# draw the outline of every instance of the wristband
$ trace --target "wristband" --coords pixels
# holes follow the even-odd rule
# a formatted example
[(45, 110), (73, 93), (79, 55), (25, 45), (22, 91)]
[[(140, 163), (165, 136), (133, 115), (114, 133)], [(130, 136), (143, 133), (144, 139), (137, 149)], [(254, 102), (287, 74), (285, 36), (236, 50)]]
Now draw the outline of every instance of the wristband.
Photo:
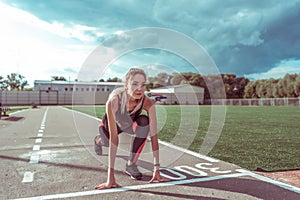
[(159, 168), (160, 164), (159, 163), (155, 163), (157, 164), (154, 164), (154, 166), (158, 166)]

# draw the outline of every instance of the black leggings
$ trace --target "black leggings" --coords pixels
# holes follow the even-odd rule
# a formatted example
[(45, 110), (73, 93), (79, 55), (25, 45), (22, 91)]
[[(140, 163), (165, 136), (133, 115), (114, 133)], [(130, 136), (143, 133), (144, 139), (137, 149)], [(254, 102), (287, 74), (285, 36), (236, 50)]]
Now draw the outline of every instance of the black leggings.
[[(137, 161), (140, 154), (145, 144), (147, 136), (148, 136), (149, 132), (149, 120), (148, 116), (144, 115), (139, 115), (132, 124), (132, 126), (124, 130), (123, 130), (118, 127), (118, 135), (122, 132), (126, 132), (130, 134), (134, 134), (135, 135), (131, 143), (131, 149), (129, 157), (129, 160), (133, 162), (134, 163)], [(105, 146), (109, 146), (109, 132), (105, 127), (103, 123), (99, 126), (99, 132), (101, 139), (101, 144)]]

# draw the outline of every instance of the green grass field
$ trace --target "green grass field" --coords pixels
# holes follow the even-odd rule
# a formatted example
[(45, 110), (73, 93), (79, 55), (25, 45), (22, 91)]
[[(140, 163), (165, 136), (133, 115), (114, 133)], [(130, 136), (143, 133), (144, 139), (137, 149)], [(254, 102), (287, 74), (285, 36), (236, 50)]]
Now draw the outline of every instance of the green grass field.
[(9, 106), (10, 110), (8, 112), (7, 110), (7, 115), (11, 114), (12, 113), (20, 110), (27, 109), (31, 108), (33, 106)]
[[(238, 165), (249, 170), (256, 170), (258, 167), (268, 171), (275, 171), (296, 169), (300, 169), (300, 108), (292, 106), (280, 106), (276, 107), (258, 106), (254, 106), (250, 107), (246, 106), (226, 106), (226, 114), (225, 123), (218, 141), (212, 150), (208, 155), (215, 158)], [(186, 140), (193, 130), (189, 130), (189, 120), (184, 117), (185, 125), (183, 131), (178, 131), (179, 124), (181, 123), (181, 108), (185, 109), (185, 106), (158, 106), (157, 110), (159, 133), (159, 138), (164, 141), (171, 142), (199, 153), (200, 147), (207, 132), (210, 121), (211, 113), (211, 106), (186, 106), (191, 110), (190, 117), (194, 120), (193, 110), (200, 109), (200, 123), (195, 138), (187, 144)], [(101, 118), (105, 111), (105, 106), (98, 106), (96, 107), (74, 107), (72, 108), (95, 116), (95, 112), (97, 117)], [(173, 140), (176, 135), (177, 139)]]

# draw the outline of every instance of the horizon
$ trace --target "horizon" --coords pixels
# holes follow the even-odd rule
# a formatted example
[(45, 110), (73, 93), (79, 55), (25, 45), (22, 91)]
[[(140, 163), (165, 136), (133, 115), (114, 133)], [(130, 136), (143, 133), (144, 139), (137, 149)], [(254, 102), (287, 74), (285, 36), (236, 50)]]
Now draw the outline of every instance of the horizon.
[[(63, 76), (59, 76), (64, 78), (67, 80), (52, 80), (51, 77), (48, 79), (34, 79), (31, 85), (29, 82), (28, 85), (24, 88), (31, 89), (29, 88), (34, 88), (34, 83), (37, 81), (41, 81), (62, 82), (101, 82), (100, 80), (103, 79), (105, 83), (106, 82), (109, 82), (108, 79), (112, 79), (117, 77), (109, 77), (106, 79), (100, 78), (97, 80), (79, 80), (76, 78), (72, 80), (73, 79), (67, 79), (67, 78)], [(245, 78), (249, 80), (250, 81), (262, 80), (273, 79), (277, 80), (283, 78), (287, 75), (296, 75), (300, 74), (300, 73), (289, 73), (283, 74), (279, 77), (266, 77), (260, 76), (260, 79), (248, 78), (245, 76), (238, 76), (237, 74), (231, 73), (226, 73), (212, 74), (204, 75), (196, 72), (192, 72), (188, 71), (186, 72), (178, 72), (181, 73), (194, 73), (198, 74), (202, 76), (219, 75), (226, 75), (224, 74), (231, 75), (235, 75), (237, 79), (238, 78)], [(147, 76), (147, 80), (150, 77), (156, 77), (159, 73), (163, 73), (161, 72), (159, 72), (153, 76)], [(0, 76), (3, 76), (4, 79), (6, 79), (6, 76), (12, 74), (10, 73), (6, 75), (5, 76), (1, 75)], [(121, 77), (121, 81), (123, 84), (124, 80), (124, 77)], [(28, 81), (25, 76), (24, 80), (26, 80)], [(167, 75), (171, 75), (173, 74), (168, 74), (167, 72)], [(21, 73), (20, 75), (22, 75)], [(119, 78), (118, 76), (117, 78)]]
[[(79, 77), (84, 64), (94, 50), (108, 41), (112, 37), (119, 38), (129, 31), (142, 27), (157, 27), (175, 31), (198, 43), (222, 74), (234, 74), (238, 77), (244, 77), (250, 80), (256, 80), (272, 78), (276, 79), (283, 78), (285, 74), (300, 74), (300, 49), (299, 42), (300, 28), (296, 25), (300, 15), (300, 1), (285, 2), (261, 1), (242, 2), (230, 1), (226, 4), (215, 1), (195, 1), (189, 4), (178, 1), (172, 1), (168, 2), (156, 0), (144, 2), (134, 1), (112, 1), (114, 2), (87, 0), (75, 2), (61, 1), (57, 2), (47, 1), (38, 1), (0, 0), (0, 11), (3, 15), (0, 21), (2, 32), (0, 51), (2, 58), (0, 62), (1, 75), (5, 77), (11, 73), (17, 73), (23, 75), (30, 85), (37, 79), (50, 80), (52, 76), (62, 76), (69, 80), (74, 80)], [(101, 73), (95, 75), (104, 79), (124, 76), (129, 66), (140, 66), (151, 65), (147, 70), (148, 77), (163, 72), (199, 72), (182, 56), (163, 49), (138, 49), (116, 59)], [(180, 47), (180, 41), (176, 41)]]
[[(278, 78), (270, 77), (258, 79), (250, 79), (244, 76), (237, 76), (236, 74), (230, 73), (221, 73), (219, 74), (212, 74), (204, 75), (200, 74), (198, 75), (204, 76), (221, 75), (236, 75), (236, 78), (245, 78), (249, 80), (249, 81), (264, 80), (273, 79), (278, 80), (284, 78), (284, 76), (288, 75), (299, 75), (300, 73), (287, 73), (283, 75), (283, 76)], [(33, 88), (36, 81), (41, 81), (58, 82), (83, 82), (90, 83), (97, 82), (101, 82), (99, 78), (99, 80), (88, 81), (82, 80), (73, 79), (75, 80), (68, 80), (70, 79), (62, 80), (54, 80), (48, 79), (50, 80), (45, 80), (35, 79), (31, 87), (24, 87), (27, 88)], [(122, 78), (121, 81), (108, 81), (108, 79), (112, 79), (116, 77), (107, 77), (109, 78), (103, 81), (106, 82), (117, 82), (124, 83), (124, 81)], [(179, 72), (182, 73), (194, 73), (192, 72)], [(151, 78), (156, 76), (150, 76)], [(172, 75), (170, 74), (166, 73), (168, 74), (166, 75)], [(148, 75), (147, 80), (149, 77)], [(157, 73), (156, 75), (158, 75)]]

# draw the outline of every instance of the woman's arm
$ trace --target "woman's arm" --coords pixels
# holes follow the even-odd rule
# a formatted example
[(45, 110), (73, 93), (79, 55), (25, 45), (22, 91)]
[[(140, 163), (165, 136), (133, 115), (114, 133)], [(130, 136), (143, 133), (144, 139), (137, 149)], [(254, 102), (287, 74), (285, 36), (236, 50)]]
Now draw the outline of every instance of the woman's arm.
[(118, 101), (116, 98), (112, 98), (106, 105), (106, 109), (108, 124), (110, 138), (109, 141), (109, 156), (108, 171), (107, 182), (96, 186), (96, 189), (103, 189), (115, 187), (120, 187), (117, 183), (115, 179), (114, 172), (114, 168), (116, 156), (118, 145), (118, 137), (116, 121), (115, 116), (116, 110), (118, 107)]
[(109, 147), (109, 161), (108, 178), (110, 178), (112, 176), (114, 176), (114, 169), (115, 161), (118, 145), (118, 136), (116, 122), (115, 116), (117, 105), (117, 99), (113, 99), (107, 103), (106, 107), (106, 111), (107, 115), (108, 125), (110, 137), (109, 142), (110, 142)]
[(155, 105), (153, 101), (147, 97), (145, 97), (145, 109), (148, 113), (149, 121), (150, 135), (152, 147), (153, 154), (154, 160), (154, 170), (152, 179), (149, 182), (151, 183), (156, 181), (161, 182), (169, 181), (169, 179), (164, 178), (160, 176), (160, 172), (159, 170), (160, 166), (159, 157), (159, 145), (158, 141), (157, 124), (157, 119), (156, 114)]
[[(157, 126), (157, 122), (155, 106), (153, 102), (151, 100), (151, 103), (147, 103), (149, 107), (148, 108), (147, 112), (148, 112), (149, 121), (150, 135), (152, 147), (154, 163), (154, 165), (157, 164), (159, 164), (159, 146), (158, 141)], [(159, 169), (159, 167), (155, 167), (155, 171), (157, 169)]]

